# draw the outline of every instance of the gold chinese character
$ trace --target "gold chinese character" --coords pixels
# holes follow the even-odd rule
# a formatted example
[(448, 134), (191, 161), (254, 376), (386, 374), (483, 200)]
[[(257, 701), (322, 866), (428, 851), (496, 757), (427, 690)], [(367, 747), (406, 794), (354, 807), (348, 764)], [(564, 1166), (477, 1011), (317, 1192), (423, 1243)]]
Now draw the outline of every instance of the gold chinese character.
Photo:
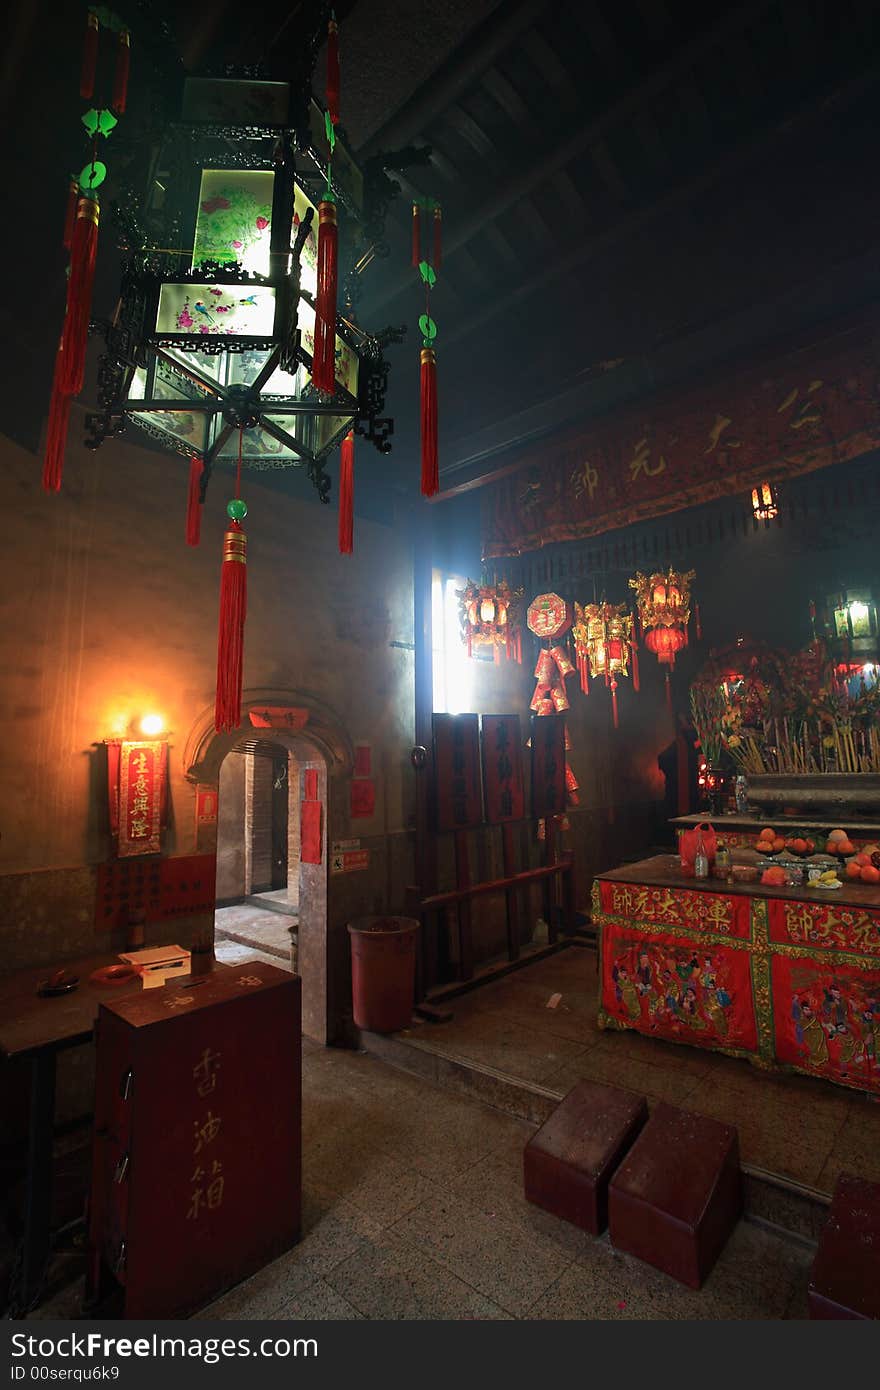
[(581, 496), (585, 491), (592, 500), (598, 484), (598, 473), (595, 467), (587, 460), (580, 466), (575, 468), (570, 475), (570, 480), (575, 496)]
[(646, 436), (637, 442), (629, 466), (631, 477), (633, 482), (642, 474), (648, 477), (655, 476), (665, 470), (667, 465), (665, 457), (661, 455), (659, 461), (653, 466), (650, 461), (651, 450)]
[(212, 1180), (206, 1191), (208, 1208), (215, 1209), (222, 1205), (225, 1179), (222, 1175), (222, 1164), (215, 1159), (212, 1168)]
[(194, 1121), (194, 1156), (215, 1139), (220, 1130), (222, 1121), (220, 1117), (214, 1116), (210, 1108), (206, 1118), (200, 1126), (199, 1121)]
[[(716, 413), (715, 423), (709, 433), (709, 446), (706, 450), (704, 456), (708, 455), (718, 448), (722, 435), (732, 423), (731, 418)], [(724, 442), (724, 448), (738, 448), (742, 446), (739, 439), (730, 438)]]
[(193, 1076), (199, 1096), (205, 1096), (216, 1089), (217, 1074), (220, 1064), (220, 1054), (212, 1052), (210, 1048), (206, 1047), (203, 1052), (200, 1060), (193, 1069)]

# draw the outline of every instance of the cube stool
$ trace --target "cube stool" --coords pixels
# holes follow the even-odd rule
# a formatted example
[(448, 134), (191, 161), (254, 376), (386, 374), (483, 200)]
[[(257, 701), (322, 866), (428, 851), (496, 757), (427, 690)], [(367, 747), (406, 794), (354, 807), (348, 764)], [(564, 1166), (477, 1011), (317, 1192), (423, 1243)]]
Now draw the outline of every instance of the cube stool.
[(648, 1119), (646, 1098), (612, 1087), (586, 1080), (575, 1085), (525, 1147), (523, 1161), (525, 1196), (529, 1201), (594, 1235), (600, 1234), (607, 1225), (608, 1187), (612, 1174)]
[(612, 1179), (609, 1191), (609, 1222), (611, 1243), (651, 1264), (690, 1287), (700, 1288), (742, 1212), (742, 1193), (737, 1130), (719, 1121), (660, 1103)]
[(841, 1174), (835, 1188), (828, 1219), (821, 1233), (808, 1290), (809, 1318), (825, 1320), (880, 1319), (880, 1183), (868, 1181), (849, 1174)]

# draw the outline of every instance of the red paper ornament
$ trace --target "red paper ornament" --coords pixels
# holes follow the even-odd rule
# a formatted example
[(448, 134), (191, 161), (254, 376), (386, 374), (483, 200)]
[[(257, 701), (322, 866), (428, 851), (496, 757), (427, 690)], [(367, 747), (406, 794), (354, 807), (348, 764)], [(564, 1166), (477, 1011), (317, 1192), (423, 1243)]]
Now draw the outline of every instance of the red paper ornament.
[(421, 493), (427, 497), (434, 496), (439, 490), (438, 436), (438, 414), (436, 368), (436, 357), (433, 348), (423, 347), (420, 355), (421, 377)]
[(353, 491), (354, 433), (351, 429), (342, 442), (340, 457), (339, 505), (338, 526), (338, 547), (341, 554), (353, 554)]
[(312, 371), (312, 381), (316, 388), (329, 395), (335, 394), (335, 362), (338, 250), (337, 212), (335, 201), (326, 197), (319, 203), (319, 223), (317, 257), (317, 290), (315, 312), (314, 348)]

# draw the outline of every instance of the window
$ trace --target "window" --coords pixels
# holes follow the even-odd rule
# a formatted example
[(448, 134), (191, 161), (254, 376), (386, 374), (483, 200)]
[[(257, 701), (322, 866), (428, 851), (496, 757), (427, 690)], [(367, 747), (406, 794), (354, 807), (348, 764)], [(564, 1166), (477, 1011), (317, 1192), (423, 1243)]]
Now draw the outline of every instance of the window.
[(446, 574), (435, 568), (432, 579), (433, 704), (434, 712), (457, 714), (470, 711), (473, 697), (472, 682), (472, 666), (461, 636), (457, 590), (463, 590), (467, 582), (464, 577)]

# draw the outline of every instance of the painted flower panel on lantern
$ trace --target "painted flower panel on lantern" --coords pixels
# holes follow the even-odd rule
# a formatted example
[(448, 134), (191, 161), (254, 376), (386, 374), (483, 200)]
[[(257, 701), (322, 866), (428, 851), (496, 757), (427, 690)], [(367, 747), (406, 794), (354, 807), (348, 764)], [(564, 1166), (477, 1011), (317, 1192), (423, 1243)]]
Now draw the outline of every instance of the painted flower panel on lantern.
[(245, 282), (238, 284), (202, 284), (186, 282), (165, 282), (160, 287), (155, 332), (156, 338), (192, 336), (195, 341), (201, 336), (271, 337), (275, 330), (276, 292), (273, 287)]
[(196, 269), (206, 261), (223, 265), (236, 263), (250, 274), (268, 275), (270, 263), (270, 226), (273, 195), (274, 173), (270, 171), (228, 170), (203, 170), (195, 232), (192, 268)]
[[(299, 461), (301, 457), (299, 452), (274, 436), (260, 426), (245, 428), (242, 437), (242, 454), (244, 462), (255, 463), (262, 461), (269, 466), (273, 460), (280, 464)], [(233, 430), (218, 451), (218, 458), (238, 458), (239, 436), (237, 430)], [(279, 422), (283, 430), (283, 422)]]
[[(358, 389), (358, 374), (359, 362), (356, 354), (341, 337), (337, 334), (335, 348), (335, 383), (351, 395), (356, 397)], [(314, 353), (315, 311), (312, 305), (301, 297), (298, 309), (298, 326), (300, 330), (303, 350), (312, 358)]]

